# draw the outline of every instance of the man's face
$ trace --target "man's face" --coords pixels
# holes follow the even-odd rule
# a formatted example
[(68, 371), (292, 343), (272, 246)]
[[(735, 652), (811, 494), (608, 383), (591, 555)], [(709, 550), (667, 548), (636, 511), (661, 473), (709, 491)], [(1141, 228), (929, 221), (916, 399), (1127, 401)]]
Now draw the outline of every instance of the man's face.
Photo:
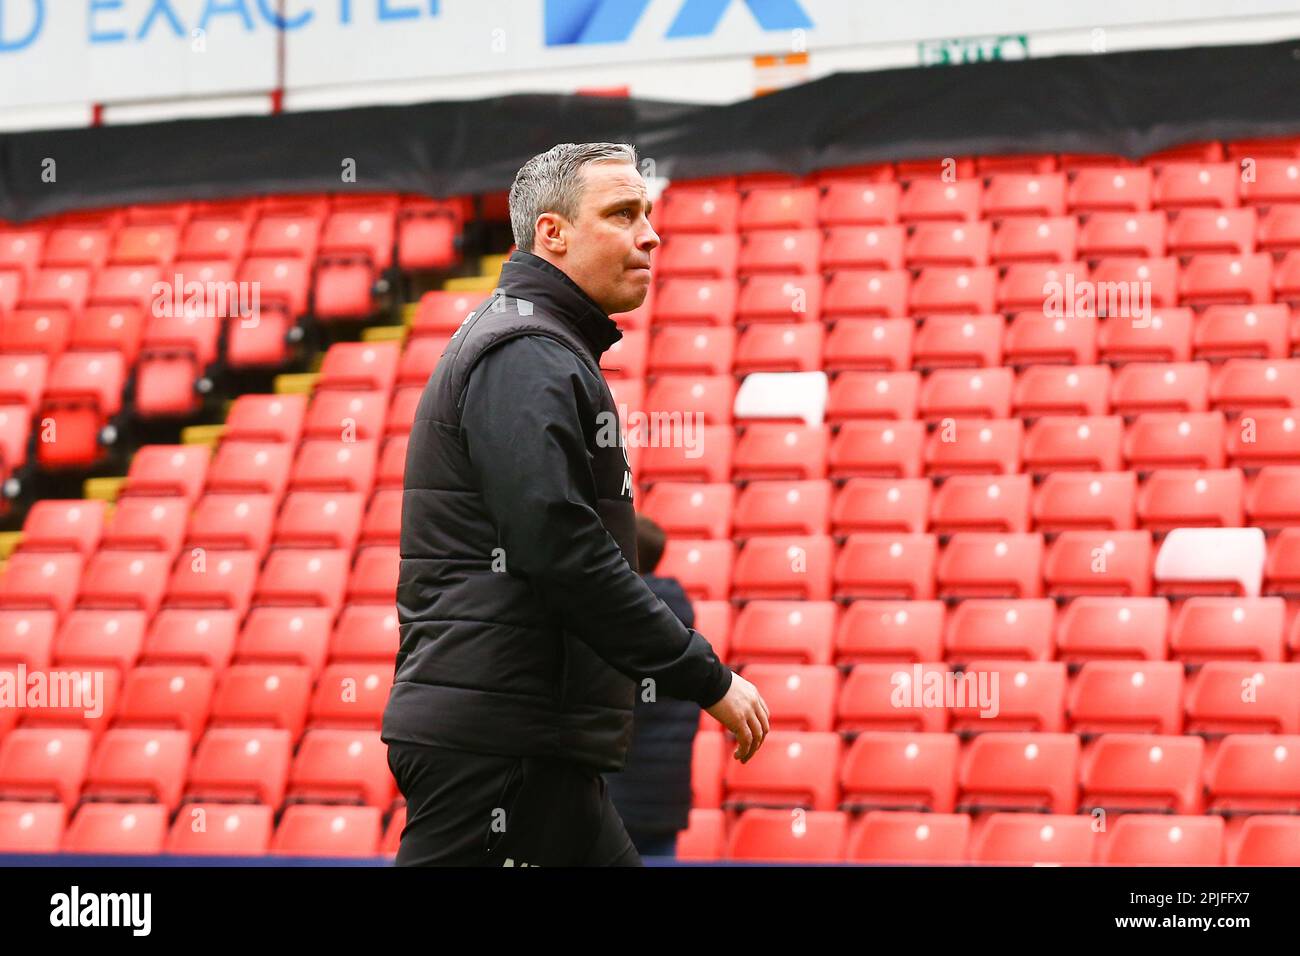
[(585, 184), (576, 217), (572, 222), (554, 214), (543, 214), (543, 219), (554, 217), (554, 221), (544, 222), (535, 239), (534, 252), (555, 263), (609, 314), (632, 311), (643, 303), (651, 284), (650, 253), (661, 241), (648, 219), (652, 204), (647, 199), (645, 182), (634, 164), (622, 162), (597, 162), (584, 167)]

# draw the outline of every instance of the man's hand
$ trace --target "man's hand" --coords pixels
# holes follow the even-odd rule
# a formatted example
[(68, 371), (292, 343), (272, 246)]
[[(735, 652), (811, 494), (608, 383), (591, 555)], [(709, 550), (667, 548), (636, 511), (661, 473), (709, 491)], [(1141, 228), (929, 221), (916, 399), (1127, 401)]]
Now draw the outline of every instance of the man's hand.
[(754, 686), (738, 674), (733, 672), (730, 686), (723, 698), (706, 710), (709, 715), (721, 723), (737, 737), (738, 746), (733, 756), (744, 764), (757, 752), (770, 729), (770, 724), (768, 707)]

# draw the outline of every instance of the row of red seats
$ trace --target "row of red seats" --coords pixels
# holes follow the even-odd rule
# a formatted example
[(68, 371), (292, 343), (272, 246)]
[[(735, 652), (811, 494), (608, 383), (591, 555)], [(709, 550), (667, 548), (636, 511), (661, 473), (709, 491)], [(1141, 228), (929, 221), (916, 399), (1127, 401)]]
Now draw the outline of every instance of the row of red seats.
[[(43, 702), (46, 706), (14, 707), (0, 721), (0, 734), (15, 721), (27, 725), (72, 723), (89, 729), (97, 736), (110, 726), (161, 726), (185, 730), (194, 741), (208, 725), (253, 724), (284, 728), (296, 743), (305, 727), (378, 728), (393, 676), (393, 648), (379, 659), (324, 665), (324, 649), (312, 646), (310, 636), (299, 643), (292, 622), (311, 615), (295, 607), (282, 615), (262, 615), (245, 629), (236, 653), (239, 662), (222, 669), (193, 663), (138, 663), (142, 655), (140, 629), (122, 639), (111, 629), (96, 631), (92, 625), (111, 621), (78, 620), (78, 627), (60, 632), (67, 637), (57, 656), (57, 671), (39, 670), (44, 673), (72, 672), (101, 676), (105, 684), (88, 717), (86, 708)], [(179, 649), (164, 642), (179, 635), (155, 629), (162, 647), (149, 653), (164, 658), (230, 655), (230, 649), (203, 634), (189, 634), (191, 647)], [(19, 675), (30, 663), (21, 659), (15, 664), (0, 662), (0, 668)], [(29, 657), (31, 648), (20, 647), (18, 651)], [(5, 658), (16, 656), (7, 647)], [(373, 634), (363, 639), (375, 644)]]
[(387, 763), (387, 748), (376, 731), (318, 728), (308, 730), (296, 748), (288, 730), (263, 726), (248, 727), (212, 726), (197, 742), (184, 730), (154, 727), (116, 727), (96, 736), (86, 728), (29, 726), (11, 730), (0, 742), (0, 798), (60, 802), (70, 810), (81, 801), (121, 800), (157, 802), (173, 813), (184, 801), (245, 802), (252, 800), (274, 808), (289, 802), (339, 802), (363, 804), (387, 811), (394, 802), (396, 787)]
[[(890, 205), (877, 186), (867, 184), (848, 196), (831, 186), (821, 203), (855, 197), (866, 209), (844, 211), (819, 225), (765, 227), (735, 234), (727, 231), (698, 234), (691, 244), (713, 243), (725, 236), (724, 249), (737, 244), (736, 271), (741, 275), (779, 271), (806, 274), (849, 268), (918, 269), (934, 266), (1008, 266), (1015, 263), (1093, 261), (1110, 257), (1189, 257), (1202, 254), (1247, 255), (1256, 252), (1279, 254), (1300, 248), (1300, 204), (1274, 205), (1261, 214), (1255, 209), (1191, 209), (1175, 212), (1091, 212), (1079, 216), (1050, 214), (1046, 207), (1030, 207), (1025, 215), (1003, 220), (889, 222), (889, 211), (874, 209), (879, 204)], [(692, 195), (692, 216), (717, 204), (713, 193)], [(694, 221), (663, 231), (674, 236), (690, 236)], [(681, 200), (666, 207), (677, 211), (687, 198), (671, 189), (667, 195)], [(868, 222), (876, 211), (885, 222)], [(760, 197), (757, 190), (745, 200)]]
[[(1291, 473), (1285, 470), (1300, 460), (1300, 415), (1289, 409), (1252, 409), (1230, 424), (1222, 413), (1143, 413), (1127, 429), (1121, 416), (1046, 415), (1027, 427), (1020, 419), (996, 420), (957, 419), (927, 436), (926, 424), (918, 420), (856, 420), (834, 427), (762, 423), (745, 425), (738, 436), (730, 424), (678, 430), (682, 438), (658, 438), (640, 426), (629, 429), (629, 458), (640, 483), (840, 479), (863, 477), (908, 479), (966, 474), (1012, 475), (1017, 473), (1150, 471), (1157, 469), (1202, 468), (1206, 469), (1282, 467), (1254, 486), (1253, 495), (1263, 494), (1277, 505), (1252, 504), (1253, 514), (1268, 515), (1268, 525), (1288, 522)], [(1277, 480), (1279, 491), (1267, 490)]]
[[(1192, 734), (1300, 734), (1300, 664), (1216, 660), (1204, 662), (1190, 679), (1184, 678), (1184, 661), (1088, 660), (1071, 681), (1066, 662), (979, 659), (979, 652), (1016, 655), (1015, 641), (994, 640), (985, 648), (950, 650), (950, 662), (857, 664), (845, 674), (829, 664), (752, 663), (742, 666), (742, 674), (758, 688), (771, 710), (773, 729), (852, 734), (866, 729), (971, 735), (996, 731), (1071, 732), (1086, 736), (1117, 733)], [(1191, 648), (1191, 656), (1223, 650), (1211, 637), (1204, 648)], [(701, 731), (717, 730), (706, 713), (701, 715)], [(960, 673), (950, 668), (953, 657), (962, 662)]]
[(938, 812), (1032, 811), (1050, 813), (1152, 811), (1170, 813), (1300, 813), (1300, 735), (1233, 733), (1210, 745), (1200, 736), (1105, 733), (1086, 744), (1074, 733), (988, 731), (963, 744), (955, 733), (865, 732), (847, 746), (837, 732), (773, 731), (747, 764), (729, 759), (728, 743), (719, 731), (697, 733), (692, 768), (694, 806), (706, 808), (795, 807), (817, 810), (929, 809)]
[(801, 229), (819, 225), (917, 223), (932, 221), (965, 222), (1019, 216), (1085, 215), (1095, 213), (1218, 209), (1300, 203), (1300, 160), (1293, 157), (1262, 157), (1249, 161), (1169, 163), (1156, 170), (1148, 167), (1093, 166), (1062, 173), (1049, 170), (980, 173), (971, 168), (935, 161), (904, 182), (890, 181), (874, 171), (827, 170), (816, 184), (783, 184), (778, 181), (738, 183), (686, 181), (670, 185), (662, 197), (656, 221), (665, 231), (724, 233), (770, 229)]
[(33, 672), (51, 667), (110, 666), (125, 674), (136, 663), (194, 665), (219, 671), (232, 663), (290, 663), (305, 666), (314, 682), (321, 676), (326, 664), (392, 663), (398, 644), (396, 609), (379, 604), (346, 604), (336, 612), (326, 607), (255, 606), (241, 622), (233, 609), (160, 608), (152, 617), (137, 609), (72, 609), (60, 620), (55, 610), (0, 608), (0, 666), (21, 664)]
[[(1009, 322), (1002, 315), (930, 316), (926, 318), (852, 319), (799, 323), (768, 322), (738, 326), (659, 325), (626, 331), (602, 359), (607, 376), (622, 380), (676, 374), (743, 376), (752, 372), (855, 371), (899, 371), (965, 367), (1060, 365), (1083, 367), (1132, 363), (1165, 363), (1181, 365), (1195, 361), (1238, 360), (1285, 360), (1300, 344), (1300, 322), (1283, 304), (1210, 306), (1199, 318), (1188, 308), (1159, 310), (1142, 326), (1125, 317), (1099, 320), (1091, 315), (1052, 319), (1039, 312), (1018, 312)], [(432, 332), (413, 338), (410, 348), (441, 350), (450, 336)], [(1113, 373), (1103, 373), (1108, 387)]]
[(396, 854), (405, 812), (398, 812), (385, 830), (381, 810), (371, 807), (294, 804), (285, 809), (277, 826), (272, 806), (199, 803), (181, 809), (169, 827), (167, 809), (160, 804), (124, 803), (85, 803), (67, 823), (67, 810), (58, 803), (0, 802), (0, 853), (36, 854), (55, 853), (227, 856), (364, 857)]
[(1267, 252), (1244, 255), (1209, 253), (1194, 255), (1182, 266), (1176, 258), (1105, 257), (1090, 269), (1084, 262), (1015, 262), (1001, 266), (928, 265), (916, 272), (887, 265), (859, 235), (852, 245), (866, 247), (862, 255), (824, 270), (815, 254), (790, 258), (798, 243), (786, 250), (788, 236), (773, 244), (776, 251), (757, 260), (741, 260), (741, 253), (767, 245), (748, 243), (743, 251), (736, 237), (684, 234), (666, 238), (655, 254), (656, 285), (645, 304), (618, 319), (629, 327), (644, 327), (652, 315), (654, 322), (717, 325), (759, 321), (813, 321), (835, 317), (883, 317), (1003, 313), (1035, 310), (1057, 316), (1093, 313), (1141, 319), (1148, 310), (1184, 306), (1201, 308), (1216, 304), (1253, 304), (1300, 301), (1300, 249), (1288, 253), (1276, 262)]
[(1071, 665), (1114, 659), (1198, 662), (1217, 658), (1266, 661), (1300, 658), (1300, 623), (1295, 602), (1282, 609), (1280, 599), (1203, 596), (1173, 602), (1163, 597), (1079, 596), (1058, 610), (1052, 599), (1007, 599), (967, 598), (949, 608), (943, 601), (859, 598), (842, 607), (832, 602), (755, 600), (736, 610), (725, 600), (695, 600), (696, 628), (707, 637), (721, 658), (736, 665), (752, 662), (819, 665), (893, 661), (914, 662), (942, 660), (961, 662), (979, 658), (1042, 660), (1058, 659)]
[(1300, 866), (1300, 820), (1288, 816), (1264, 815), (1248, 817), (1236, 831), (1219, 816), (1119, 815), (1102, 830), (1091, 816), (996, 813), (974, 823), (970, 815), (887, 811), (871, 811), (855, 826), (848, 815), (835, 811), (747, 810), (729, 828), (723, 811), (693, 808), (688, 829), (678, 837), (678, 858), (693, 861), (737, 860), (800, 863), (1047, 865), (1198, 866)]
[[(938, 535), (914, 533), (859, 533), (849, 535), (841, 546), (829, 535), (781, 535), (752, 537), (739, 547), (729, 540), (675, 540), (667, 542), (661, 567), (664, 575), (677, 577), (692, 598), (709, 600), (898, 598), (918, 600), (977, 597), (1066, 598), (1091, 595), (1146, 596), (1188, 583), (1182, 576), (1152, 577), (1156, 548), (1149, 530), (1063, 532), (1050, 544), (1038, 533), (957, 532), (942, 546)], [(1265, 594), (1300, 593), (1300, 528), (1286, 528), (1269, 544), (1262, 577)], [(1236, 590), (1248, 589), (1249, 569), (1242, 566)], [(1220, 581), (1205, 581), (1205, 593), (1217, 593)]]
[(953, 475), (936, 482), (929, 478), (851, 478), (837, 491), (830, 480), (753, 480), (739, 490), (730, 483), (661, 482), (652, 486), (641, 509), (674, 537), (718, 539), (780, 534), (848, 534), (862, 532), (954, 533), (959, 531), (1052, 532), (1075, 529), (1150, 530), (1160, 532), (1179, 527), (1277, 527), (1299, 524), (1300, 467), (1269, 465), (1247, 482), (1241, 470), (1156, 469), (1140, 483), (1137, 472), (1054, 472), (1035, 487), (1029, 474), (991, 475)]

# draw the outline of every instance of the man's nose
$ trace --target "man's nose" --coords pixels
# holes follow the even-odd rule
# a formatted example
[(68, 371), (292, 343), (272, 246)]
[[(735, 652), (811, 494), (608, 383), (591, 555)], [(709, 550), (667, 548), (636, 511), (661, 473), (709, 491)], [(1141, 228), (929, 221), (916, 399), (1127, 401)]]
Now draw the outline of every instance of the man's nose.
[(637, 246), (646, 252), (650, 252), (661, 244), (661, 240), (657, 233), (647, 220), (644, 231), (638, 238), (637, 242)]

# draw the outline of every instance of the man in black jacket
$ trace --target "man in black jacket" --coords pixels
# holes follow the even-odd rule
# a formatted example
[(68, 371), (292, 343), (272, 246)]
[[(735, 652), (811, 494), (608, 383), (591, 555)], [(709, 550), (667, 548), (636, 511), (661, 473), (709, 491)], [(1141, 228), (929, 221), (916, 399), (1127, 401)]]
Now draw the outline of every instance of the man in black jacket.
[(420, 399), (410, 433), (405, 473), (397, 598), (400, 644), (382, 731), (395, 779), (408, 804), (398, 865), (636, 865), (641, 861), (612, 805), (601, 773), (622, 768), (630, 739), (634, 696), (643, 690), (695, 702), (737, 736), (736, 759), (749, 760), (769, 731), (768, 709), (752, 685), (722, 665), (703, 636), (683, 625), (637, 575), (632, 480), (618, 411), (597, 362), (622, 333), (610, 317), (642, 303), (650, 285), (650, 254), (659, 241), (647, 218), (651, 209), (632, 147), (618, 144), (562, 144), (529, 160), (519, 171), (509, 196), (517, 250), (503, 266), (499, 288), (467, 318), (445, 349)]
[[(624, 770), (606, 777), (611, 797), (639, 853), (645, 856), (675, 856), (677, 834), (688, 826), (692, 798), (691, 775), (694, 738), (700, 721), (700, 707), (693, 702), (639, 692), (635, 702), (632, 740)], [(694, 608), (677, 578), (655, 575), (667, 541), (663, 529), (645, 514), (637, 514), (637, 562), (645, 583), (688, 628), (694, 625)]]

